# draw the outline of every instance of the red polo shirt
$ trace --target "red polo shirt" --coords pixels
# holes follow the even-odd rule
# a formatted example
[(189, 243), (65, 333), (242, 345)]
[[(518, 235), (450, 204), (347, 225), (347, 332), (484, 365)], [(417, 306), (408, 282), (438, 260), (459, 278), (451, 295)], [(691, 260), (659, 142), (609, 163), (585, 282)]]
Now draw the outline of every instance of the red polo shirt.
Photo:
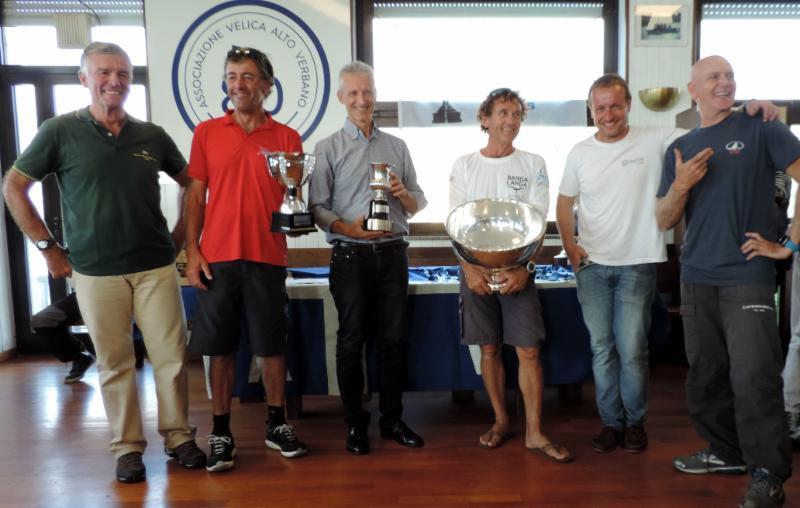
[(296, 131), (275, 121), (268, 114), (266, 122), (248, 134), (234, 121), (230, 110), (222, 117), (202, 122), (195, 128), (189, 164), (189, 176), (207, 183), (208, 193), (200, 246), (201, 253), (208, 262), (247, 260), (282, 266), (287, 265), (287, 249), (285, 235), (270, 232), (272, 212), (278, 211), (283, 199), (283, 189), (269, 173), (262, 148), (272, 152), (302, 151), (302, 140)]

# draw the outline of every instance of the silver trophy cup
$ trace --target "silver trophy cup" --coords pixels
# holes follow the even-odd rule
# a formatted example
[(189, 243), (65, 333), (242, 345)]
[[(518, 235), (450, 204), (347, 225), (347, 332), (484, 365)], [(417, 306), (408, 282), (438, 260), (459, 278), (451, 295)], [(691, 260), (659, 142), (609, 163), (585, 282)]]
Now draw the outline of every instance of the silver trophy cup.
[(268, 169), (271, 175), (282, 183), (286, 188), (284, 200), (278, 212), (273, 212), (272, 219), (271, 231), (295, 235), (307, 233), (316, 231), (312, 213), (308, 212), (307, 206), (299, 195), (302, 187), (313, 172), (315, 161), (315, 155), (298, 152), (276, 152), (272, 153), (262, 150), (266, 157)]
[(546, 218), (530, 204), (510, 199), (480, 199), (460, 205), (449, 213), (446, 223), (446, 230), (452, 241), (456, 254), (467, 263), (488, 268), (491, 275), (490, 289), (494, 292), (500, 291), (504, 284), (498, 280), (498, 274), (503, 270), (516, 267), (527, 262), (543, 240), (546, 227)]
[(369, 213), (364, 222), (363, 229), (370, 231), (384, 231), (388, 232), (392, 231), (392, 225), (389, 214), (390, 210), (388, 201), (388, 197), (391, 186), (390, 183), (390, 175), (394, 167), (392, 164), (374, 162), (369, 164), (369, 187), (373, 191), (374, 197), (370, 204)]

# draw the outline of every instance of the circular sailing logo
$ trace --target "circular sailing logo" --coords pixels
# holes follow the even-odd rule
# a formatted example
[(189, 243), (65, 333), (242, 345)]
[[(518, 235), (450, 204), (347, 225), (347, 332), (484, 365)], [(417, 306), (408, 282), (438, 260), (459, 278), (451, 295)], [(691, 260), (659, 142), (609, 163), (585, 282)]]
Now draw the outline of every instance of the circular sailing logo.
[(263, 107), (277, 120), (297, 130), (304, 141), (312, 134), (324, 115), (330, 90), (330, 72), (327, 58), (318, 37), (300, 17), (286, 8), (267, 1), (251, 0), (234, 0), (215, 6), (198, 17), (189, 27), (179, 42), (172, 66), (172, 83), (174, 99), (187, 126), (192, 129), (202, 121), (221, 116), (229, 108), (227, 92), (223, 77), (226, 53), (234, 48), (247, 47), (259, 49), (267, 55), (274, 67), (275, 83)]

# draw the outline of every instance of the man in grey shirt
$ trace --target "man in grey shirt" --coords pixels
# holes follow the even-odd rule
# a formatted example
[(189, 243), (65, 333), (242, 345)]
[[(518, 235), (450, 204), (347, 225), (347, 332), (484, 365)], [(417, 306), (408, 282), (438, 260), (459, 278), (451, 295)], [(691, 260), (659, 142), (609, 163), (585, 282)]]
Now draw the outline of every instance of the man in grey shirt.
[[(415, 170), (404, 141), (376, 129), (372, 116), (376, 100), (373, 71), (369, 65), (355, 60), (340, 71), (337, 97), (346, 108), (348, 115), (343, 128), (316, 144), (317, 163), (309, 186), (309, 202), (317, 223), (333, 246), (330, 273), (330, 288), (338, 311), (339, 327), (337, 333), (337, 376), (348, 427), (346, 450), (357, 455), (369, 453), (367, 429), (371, 415), (362, 409), (361, 399), (364, 388), (361, 353), (369, 330), (376, 342), (380, 391), (381, 436), (408, 447), (421, 447), (424, 443), (421, 437), (408, 428), (402, 420), (402, 393), (406, 385), (407, 363), (406, 310), (408, 279), (407, 243), (403, 237), (408, 234), (408, 218), (425, 206), (427, 201), (417, 182)], [(364, 215), (369, 209), (373, 194), (369, 187), (369, 162), (389, 163), (394, 166), (390, 179), (391, 188), (388, 199), (392, 232), (370, 231), (363, 228)]]

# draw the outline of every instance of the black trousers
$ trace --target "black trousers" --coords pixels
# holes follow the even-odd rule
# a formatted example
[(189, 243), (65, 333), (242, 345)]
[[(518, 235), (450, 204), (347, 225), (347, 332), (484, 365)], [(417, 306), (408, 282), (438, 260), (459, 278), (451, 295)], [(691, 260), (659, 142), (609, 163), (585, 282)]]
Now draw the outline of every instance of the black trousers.
[(360, 244), (338, 241), (334, 243), (330, 265), (330, 288), (338, 313), (339, 327), (337, 333), (336, 364), (339, 389), (349, 425), (369, 423), (369, 414), (362, 410), (362, 396), (364, 389), (364, 378), (362, 366), (362, 352), (367, 338), (373, 338), (377, 353), (380, 400), (381, 424), (388, 425), (400, 418), (402, 413), (402, 393), (406, 386), (408, 341), (406, 328), (408, 272), (407, 243), (401, 239), (389, 242)]
[(783, 411), (782, 378), (783, 357), (776, 319), (773, 285), (753, 286), (712, 286), (693, 284), (681, 284), (681, 310), (685, 332), (686, 352), (690, 367), (686, 384), (688, 405), (692, 421), (699, 435), (707, 441), (715, 454), (726, 459), (744, 461), (750, 469), (760, 467), (785, 480), (791, 475), (791, 447)]
[(69, 332), (69, 327), (81, 323), (82, 319), (75, 294), (71, 293), (65, 297), (54, 302), (31, 317), (30, 325), (33, 331), (43, 339), (47, 350), (62, 362), (70, 362), (75, 360), (82, 351), (89, 351), (94, 353), (92, 344), (87, 335), (85, 342)]

